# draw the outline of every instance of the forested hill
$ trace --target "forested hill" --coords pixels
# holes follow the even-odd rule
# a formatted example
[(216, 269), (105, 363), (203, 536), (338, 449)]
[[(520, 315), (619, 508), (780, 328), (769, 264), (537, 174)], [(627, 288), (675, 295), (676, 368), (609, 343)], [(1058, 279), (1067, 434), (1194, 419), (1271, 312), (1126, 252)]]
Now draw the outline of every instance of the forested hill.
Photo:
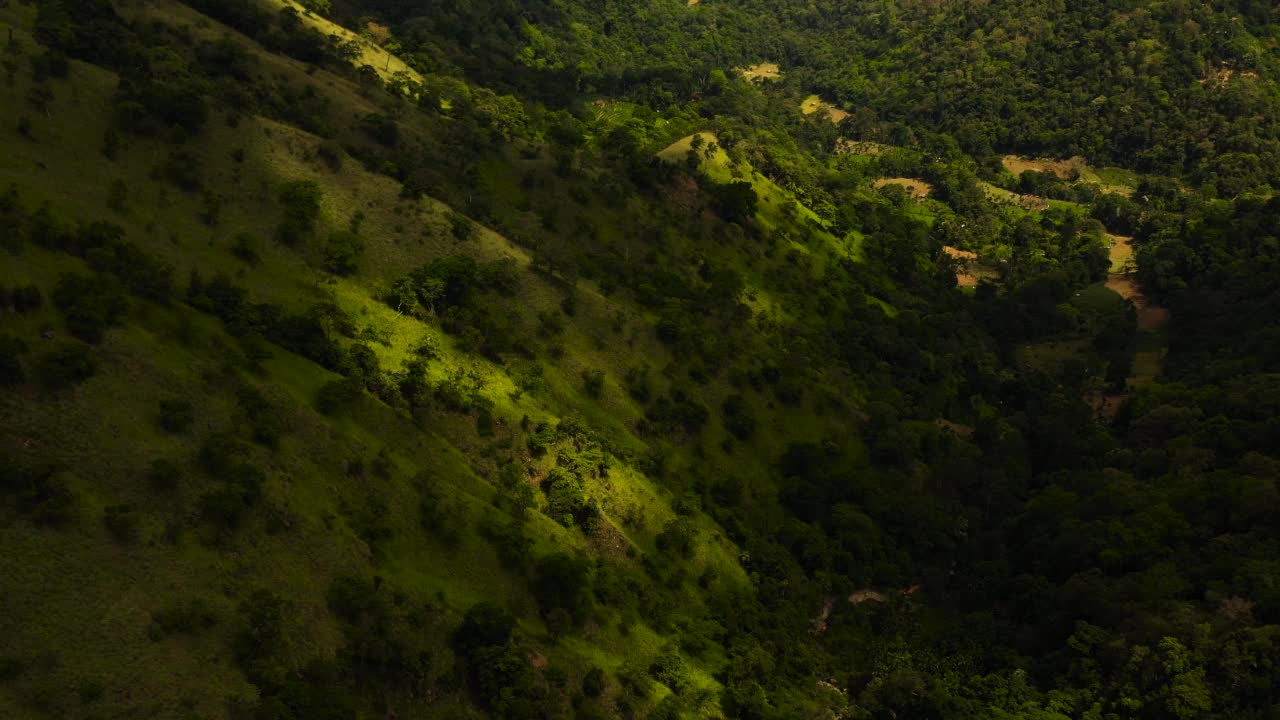
[(658, 107), (706, 93), (715, 71), (764, 61), (781, 63), (792, 82), (853, 110), (846, 127), (851, 136), (896, 144), (924, 143), (940, 153), (952, 144), (978, 158), (996, 151), (1086, 157), (1098, 164), (1119, 164), (1145, 172), (1186, 174), (1230, 197), (1257, 183), (1279, 183), (1280, 104), (1265, 77), (1275, 77), (1280, 65), (1276, 47), (1280, 10), (1261, 0), (1162, 2), (1092, 0), (1084, 2), (894, 2), (859, 0), (800, 3), (709, 0), (687, 7), (669, 0), (640, 3), (441, 3), (425, 13), (420, 2), (389, 0), (345, 4), (338, 0), (334, 9), (352, 21), (372, 10), (397, 23), (404, 49), (426, 69), (461, 68), (491, 86), (529, 88), (550, 100), (565, 100), (584, 89), (636, 98)]
[(1279, 13), (1267, 2), (766, 2), (718, 0), (0, 0), (0, 718), (428, 719), (1270, 719), (1280, 717), (1280, 310)]

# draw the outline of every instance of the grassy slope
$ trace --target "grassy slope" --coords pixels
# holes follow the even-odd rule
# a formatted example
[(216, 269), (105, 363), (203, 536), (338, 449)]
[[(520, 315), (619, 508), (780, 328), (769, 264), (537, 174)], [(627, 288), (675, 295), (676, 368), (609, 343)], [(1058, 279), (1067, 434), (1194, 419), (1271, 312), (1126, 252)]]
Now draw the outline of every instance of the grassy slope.
[[(470, 417), (434, 417), (427, 432), (371, 399), (343, 418), (325, 419), (309, 407), (314, 392), (332, 374), (278, 349), (258, 383), (286, 413), (290, 429), (278, 451), (256, 451), (270, 475), (267, 505), (291, 518), (287, 533), (263, 533), (260, 519), (230, 543), (203, 543), (188, 520), (208, 481), (194, 472), (174, 496), (154, 497), (141, 479), (146, 462), (164, 456), (189, 466), (202, 431), (232, 427), (236, 408), (220, 356), (233, 344), (216, 322), (181, 308), (138, 307), (98, 350), (101, 367), (95, 379), (57, 396), (26, 389), (0, 403), (0, 432), (6, 453), (66, 458), (77, 473), (72, 483), (82, 498), (79, 517), (70, 531), (52, 531), (18, 523), (0, 530), (2, 595), (14, 598), (0, 622), (10, 654), (46, 658), (50, 667), (39, 679), (0, 688), (0, 715), (22, 717), (33, 699), (48, 698), (57, 714), (80, 717), (92, 709), (78, 706), (64, 688), (100, 682), (108, 702), (133, 714), (174, 715), (187, 704), (204, 717), (222, 713), (225, 698), (250, 692), (226, 651), (234, 604), (257, 586), (272, 585), (297, 603), (296, 657), (331, 652), (341, 640), (324, 607), (324, 590), (339, 572), (369, 572), (371, 549), (348, 528), (347, 516), (373, 491), (389, 500), (394, 536), (376, 570), (423, 599), (442, 597), (442, 613), (461, 610), (480, 597), (505, 597), (526, 618), (537, 616), (522, 580), (501, 568), (488, 544), (472, 536), (457, 550), (447, 550), (416, 529), (416, 492), (406, 480), (422, 468), (437, 474), (478, 513), (496, 490), (469, 465), (484, 447), (516, 434), (521, 415), (552, 420), (578, 410), (636, 447), (628, 428), (638, 411), (612, 383), (600, 405), (586, 401), (574, 380), (580, 367), (622, 368), (637, 353), (661, 362), (662, 349), (632, 321), (622, 332), (632, 344), (590, 342), (614, 312), (600, 296), (585, 292), (562, 366), (548, 369), (550, 393), (513, 400), (510, 370), (454, 351), (440, 330), (394, 314), (372, 298), (380, 281), (437, 256), (453, 251), (528, 265), (526, 253), (490, 231), (459, 249), (443, 228), (448, 209), (432, 201), (405, 203), (393, 181), (364, 172), (353, 161), (334, 174), (312, 159), (318, 138), (263, 118), (244, 118), (234, 129), (215, 120), (196, 144), (208, 185), (222, 196), (224, 211), (216, 228), (197, 221), (201, 201), (151, 177), (169, 149), (163, 144), (134, 138), (114, 163), (99, 152), (115, 80), (110, 73), (73, 61), (71, 79), (56, 82), (50, 113), (36, 122), (34, 143), (13, 131), (26, 106), (27, 74), (0, 90), (0, 182), (19, 182), (27, 204), (45, 202), (66, 219), (108, 219), (125, 227), (129, 238), (176, 264), (181, 279), (191, 267), (227, 270), (258, 299), (297, 307), (333, 298), (365, 324), (391, 333), (391, 347), (375, 346), (391, 368), (423, 334), (436, 336), (445, 352), (436, 376), (467, 367), (480, 374), (503, 422), (497, 441), (478, 438)], [(266, 239), (279, 214), (273, 194), (281, 180), (314, 179), (324, 186), (323, 225), (342, 228), (358, 208), (365, 213), (366, 260), (356, 278), (323, 282), (299, 254), (264, 243), (263, 264), (248, 269), (226, 252), (230, 239), (243, 230)], [(640, 626), (625, 636), (608, 626), (577, 642), (539, 649), (577, 675), (588, 661), (609, 666), (651, 654), (665, 640)], [(653, 533), (672, 515), (665, 490), (624, 467), (611, 475), (611, 500), (643, 508), (643, 530), (623, 529), (630, 542), (651, 550)], [(176, 598), (207, 597), (222, 619), (209, 636), (150, 641), (145, 634), (151, 613)], [(101, 524), (102, 507), (127, 502), (182, 529), (174, 541), (160, 524), (144, 524), (137, 544), (112, 543)], [(80, 265), (77, 259), (31, 250), (0, 269), (2, 283), (38, 281), (47, 291), (57, 273)], [(161, 434), (152, 420), (159, 399), (177, 395), (195, 399), (198, 431), (182, 438)], [(743, 581), (734, 550), (706, 521), (696, 566), (715, 565), (727, 582)], [(540, 550), (585, 550), (589, 540), (536, 514), (531, 526)], [(390, 481), (348, 478), (340, 471), (353, 457), (368, 461), (383, 447), (392, 450), (396, 471)], [(233, 33), (174, 3), (160, 2), (139, 10), (212, 36)], [(346, 80), (319, 71), (307, 78), (356, 113), (375, 110)], [(531, 310), (556, 307), (559, 289), (526, 273), (519, 302)], [(307, 70), (292, 60), (259, 53), (262, 70), (301, 81)], [(55, 312), (4, 326), (32, 340), (41, 327), (61, 328)], [(30, 10), (11, 5), (0, 12), (29, 49)], [(107, 209), (108, 184), (124, 180), (130, 196), (124, 213)], [(187, 346), (175, 340), (186, 322), (198, 329)], [(539, 623), (527, 620), (525, 629), (540, 635)], [(703, 670), (699, 684), (715, 684)]]

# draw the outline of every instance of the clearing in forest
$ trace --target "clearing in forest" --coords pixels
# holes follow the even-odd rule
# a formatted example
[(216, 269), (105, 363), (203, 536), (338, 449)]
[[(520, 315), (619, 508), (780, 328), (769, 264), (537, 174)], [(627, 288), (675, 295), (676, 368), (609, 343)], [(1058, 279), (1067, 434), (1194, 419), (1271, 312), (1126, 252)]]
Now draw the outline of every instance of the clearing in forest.
[(874, 183), (874, 187), (881, 188), (890, 185), (897, 185), (903, 187), (910, 197), (919, 202), (933, 193), (933, 186), (929, 183), (918, 179), (901, 177), (878, 178)]
[(1050, 206), (1050, 201), (1035, 195), (1022, 195), (999, 187), (985, 181), (978, 182), (989, 200), (998, 205), (1011, 206), (1028, 211), (1041, 211), (1048, 210)]
[(898, 148), (895, 146), (869, 141), (853, 140), (842, 138), (837, 143), (837, 152), (840, 154), (845, 154), (877, 156)]
[(1075, 156), (1064, 160), (1060, 159), (1034, 158), (1015, 155), (1004, 155), (1001, 162), (1008, 172), (1016, 177), (1025, 171), (1050, 172), (1062, 180), (1098, 185), (1103, 192), (1130, 196), (1138, 183), (1137, 175), (1124, 169), (1107, 167), (1096, 169), (1091, 167), (1083, 157)]
[(1109, 253), (1111, 264), (1106, 286), (1124, 298), (1133, 302), (1137, 312), (1137, 322), (1139, 330), (1155, 332), (1160, 330), (1168, 320), (1168, 309), (1152, 304), (1144, 293), (1137, 279), (1134, 267), (1132, 237), (1107, 234), (1111, 244)]
[(824, 111), (833, 124), (838, 124), (851, 114), (847, 111), (822, 100), (817, 94), (811, 95), (802, 102), (800, 108), (802, 113), (806, 115), (810, 115)]
[(1057, 160), (1011, 155), (1005, 155), (1001, 158), (1005, 169), (1015, 176), (1020, 176), (1024, 171), (1031, 170), (1039, 172), (1050, 172), (1063, 180), (1086, 179), (1091, 173), (1087, 163), (1084, 158), (1078, 156), (1063, 160)]
[(780, 67), (777, 63), (761, 63), (744, 68), (737, 68), (745, 78), (753, 82), (771, 80), (777, 80), (783, 77)]
[(384, 81), (388, 80), (398, 73), (406, 73), (409, 79), (419, 83), (424, 80), (419, 73), (411, 68), (402, 60), (379, 44), (391, 39), (390, 29), (373, 22), (369, 22), (366, 29), (368, 37), (363, 37), (350, 30), (308, 10), (298, 0), (270, 0), (271, 4), (281, 8), (292, 8), (298, 11), (300, 17), (304, 22), (328, 36), (336, 36), (345, 41), (358, 43), (361, 55), (352, 61), (357, 67), (367, 65), (375, 69)]
[(957, 266), (956, 272), (957, 284), (961, 287), (976, 287), (983, 279), (992, 280), (998, 278), (999, 274), (995, 269), (981, 262), (977, 253), (950, 246), (943, 246), (942, 251), (955, 261)]
[(1251, 71), (1247, 71), (1237, 74), (1234, 69), (1223, 67), (1218, 67), (1207, 72), (1198, 82), (1213, 87), (1219, 88), (1228, 86), (1232, 81), (1236, 77), (1253, 80), (1259, 77), (1258, 73)]

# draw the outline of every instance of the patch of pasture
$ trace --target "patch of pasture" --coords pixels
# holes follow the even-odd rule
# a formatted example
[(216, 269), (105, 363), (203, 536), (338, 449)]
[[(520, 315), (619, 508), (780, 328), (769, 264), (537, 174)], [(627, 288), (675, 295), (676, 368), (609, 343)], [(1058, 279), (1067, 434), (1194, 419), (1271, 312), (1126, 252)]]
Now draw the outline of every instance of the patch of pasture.
[(821, 112), (825, 113), (832, 123), (838, 124), (851, 114), (847, 111), (822, 100), (817, 94), (808, 97), (802, 102), (800, 108), (802, 113), (806, 115), (812, 115)]
[(898, 186), (902, 187), (913, 200), (920, 201), (932, 195), (934, 187), (929, 183), (918, 179), (902, 177), (888, 177), (877, 179), (873, 184), (877, 189), (892, 185)]
[(890, 151), (898, 149), (896, 146), (870, 141), (841, 138), (837, 143), (836, 149), (838, 154), (845, 155), (854, 155), (877, 156), (884, 154)]
[(943, 246), (942, 251), (956, 262), (956, 272), (957, 284), (961, 287), (975, 287), (983, 280), (994, 280), (999, 278), (999, 272), (994, 268), (981, 262), (977, 253), (950, 246)]
[(1109, 273), (1125, 273), (1134, 271), (1134, 259), (1133, 238), (1108, 233), (1105, 237), (1110, 241), (1109, 257), (1111, 264)]
[(748, 80), (754, 82), (761, 82), (782, 79), (784, 75), (777, 63), (761, 63), (743, 68), (735, 68)]

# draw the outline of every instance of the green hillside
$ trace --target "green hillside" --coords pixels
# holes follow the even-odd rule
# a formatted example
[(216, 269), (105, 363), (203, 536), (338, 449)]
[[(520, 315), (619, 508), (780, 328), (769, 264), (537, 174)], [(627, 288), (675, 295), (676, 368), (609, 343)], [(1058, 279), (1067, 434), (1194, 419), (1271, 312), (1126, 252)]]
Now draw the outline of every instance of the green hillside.
[[(11, 0), (0, 5), (0, 718), (155, 718), (1268, 718), (1277, 711), (1276, 481), (1274, 281), (1280, 201), (1271, 198), (1276, 11), (1193, 3), (1178, 17), (1161, 3), (1062, 10), (1055, 27), (1036, 26), (1032, 10), (985, 4), (955, 28), (957, 8), (857, 2), (829, 11), (755, 3), (411, 2), (407, 0)], [(957, 86), (956, 63), (1071, 71), (1079, 61), (1043, 56), (1074, 27), (1095, 55), (1138, 32), (1156, 38), (1116, 54), (1129, 72), (1016, 85), (1017, 108), (1000, 107), (976, 74)], [(778, 77), (762, 84), (733, 69), (778, 61)], [(1107, 94), (1085, 120), (1061, 100)], [(1128, 116), (1165, 117), (1167, 125), (1140, 138)], [(1221, 108), (1200, 97), (1211, 85), (1232, 100)], [(1170, 137), (1199, 132), (1179, 156)], [(996, 38), (978, 59), (975, 36)]]

